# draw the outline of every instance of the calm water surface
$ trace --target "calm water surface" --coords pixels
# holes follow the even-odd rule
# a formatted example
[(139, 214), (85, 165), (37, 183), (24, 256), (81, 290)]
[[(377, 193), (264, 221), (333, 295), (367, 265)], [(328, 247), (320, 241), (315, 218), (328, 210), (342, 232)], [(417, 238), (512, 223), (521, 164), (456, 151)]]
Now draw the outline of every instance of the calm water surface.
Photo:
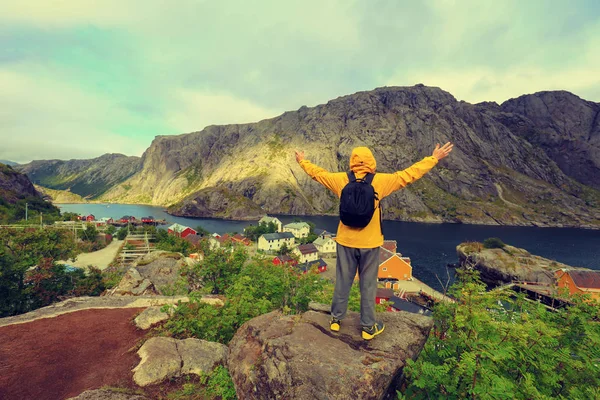
[[(412, 259), (413, 271), (414, 276), (431, 286), (439, 290), (441, 286), (436, 275), (445, 283), (447, 279), (446, 264), (457, 262), (455, 246), (464, 241), (482, 241), (489, 237), (498, 237), (508, 244), (526, 249), (531, 253), (570, 265), (600, 270), (600, 231), (568, 228), (550, 228), (487, 226), (456, 224), (430, 224), (389, 221), (384, 221), (383, 230), (385, 238), (396, 240), (398, 244), (398, 251)], [(150, 215), (158, 219), (165, 219), (170, 223), (178, 223), (196, 228), (199, 224), (208, 231), (217, 233), (240, 232), (254, 221), (230, 221), (215, 219), (174, 217), (164, 212), (162, 207), (140, 205), (102, 204), (60, 204), (61, 210), (83, 214), (94, 214), (95, 218), (110, 217), (116, 219), (128, 214), (139, 218)], [(307, 216), (300, 219), (313, 222), (319, 228), (335, 232), (338, 224), (338, 219), (334, 217), (315, 217)], [(294, 216), (277, 216), (285, 224), (293, 221)]]

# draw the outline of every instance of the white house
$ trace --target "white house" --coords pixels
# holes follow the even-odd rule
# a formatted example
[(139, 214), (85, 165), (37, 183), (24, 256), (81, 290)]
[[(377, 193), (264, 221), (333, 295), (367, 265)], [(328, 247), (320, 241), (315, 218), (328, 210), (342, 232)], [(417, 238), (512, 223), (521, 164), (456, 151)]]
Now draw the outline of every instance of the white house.
[(297, 222), (293, 223), (290, 223), (283, 226), (283, 232), (289, 232), (293, 234), (296, 238), (300, 238), (307, 237), (310, 232), (310, 226), (305, 222)]
[(299, 263), (304, 263), (319, 260), (318, 249), (314, 244), (310, 243), (308, 244), (300, 245), (293, 250), (294, 254), (296, 254), (299, 258)]
[(277, 251), (285, 244), (290, 248), (292, 247), (295, 241), (294, 234), (287, 232), (280, 232), (276, 233), (265, 234), (261, 235), (258, 240), (258, 249), (266, 251)]
[(324, 237), (318, 237), (313, 243), (316, 247), (321, 255), (326, 254), (331, 254), (336, 253), (336, 242), (330, 237), (322, 238)]
[(278, 219), (274, 217), (264, 216), (258, 221), (258, 225), (259, 225), (264, 222), (264, 223), (268, 224), (272, 222), (277, 226), (277, 232), (282, 232), (282, 222)]

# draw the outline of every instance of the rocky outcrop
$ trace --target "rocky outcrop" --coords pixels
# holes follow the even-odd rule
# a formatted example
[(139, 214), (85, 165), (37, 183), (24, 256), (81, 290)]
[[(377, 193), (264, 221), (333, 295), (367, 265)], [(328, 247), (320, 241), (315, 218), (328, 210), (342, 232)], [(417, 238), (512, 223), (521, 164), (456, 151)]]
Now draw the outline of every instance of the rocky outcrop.
[(170, 315), (166, 312), (161, 311), (162, 307), (154, 306), (156, 307), (150, 307), (145, 310), (141, 313), (135, 318), (134, 323), (138, 328), (145, 330), (156, 324), (169, 319)]
[(33, 183), (52, 189), (68, 190), (83, 197), (96, 198), (110, 188), (121, 183), (141, 169), (140, 157), (131, 157), (120, 154), (106, 154), (98, 158), (86, 160), (71, 160), (67, 161), (57, 160), (37, 160), (30, 163), (17, 166), (18, 170), (28, 175)]
[(535, 283), (542, 285), (552, 285), (555, 281), (554, 276), (556, 271), (560, 269), (577, 269), (586, 270), (582, 268), (576, 268), (538, 256), (530, 254), (527, 250), (507, 245), (503, 248), (485, 249), (480, 243), (470, 242), (457, 245), (457, 254), (459, 258), (459, 266), (462, 268), (479, 270), (482, 281), (491, 286), (497, 286), (517, 281)]
[(136, 268), (130, 268), (123, 277), (117, 286), (107, 292), (107, 296), (137, 296), (159, 294), (154, 285), (149, 279), (143, 277)]
[[(73, 298), (23, 314), (11, 317), (0, 318), (0, 327), (16, 324), (27, 323), (36, 320), (46, 318), (52, 318), (57, 316), (82, 310), (95, 309), (126, 308), (145, 308), (154, 306), (173, 305), (183, 302), (188, 302), (189, 298), (185, 296), (113, 296), (109, 297), (104, 296), (100, 297), (79, 297)], [(222, 300), (218, 299), (213, 296), (204, 296), (201, 301), (211, 304), (223, 305)]]
[(165, 337), (154, 337), (145, 342), (138, 352), (141, 359), (140, 363), (133, 370), (133, 379), (138, 386), (146, 386), (159, 383), (167, 379), (189, 374), (201, 375), (210, 373), (218, 364), (224, 364), (227, 357), (227, 346), (217, 343), (196, 339), (179, 340)]
[[(181, 254), (162, 251), (157, 251), (143, 256), (130, 268), (116, 287), (108, 291), (106, 295), (113, 296), (124, 296), (131, 295), (136, 296), (148, 294), (163, 294), (163, 289), (172, 287), (181, 280), (180, 269), (187, 261)], [(185, 290), (185, 285), (180, 289)]]
[(0, 163), (0, 194), (2, 198), (8, 202), (13, 202), (18, 199), (22, 199), (28, 197), (40, 197), (40, 196), (29, 179), (24, 175), (18, 172), (11, 167)]
[(241, 195), (224, 188), (205, 188), (187, 197), (180, 202), (168, 208), (167, 212), (175, 216), (198, 217), (208, 217), (238, 220), (256, 220), (265, 215), (265, 211), (258, 205), (251, 200)]
[(229, 345), (228, 367), (239, 399), (382, 399), (388, 394), (394, 395), (402, 376), (402, 369), (409, 358), (415, 359), (423, 347), (432, 324), (431, 318), (402, 312), (381, 314), (381, 319), (386, 323), (386, 331), (368, 343), (360, 337), (359, 315), (351, 312), (343, 322), (339, 333), (329, 332), (329, 316), (324, 313), (309, 311), (301, 315), (286, 316), (276, 311), (250, 320), (239, 329)]

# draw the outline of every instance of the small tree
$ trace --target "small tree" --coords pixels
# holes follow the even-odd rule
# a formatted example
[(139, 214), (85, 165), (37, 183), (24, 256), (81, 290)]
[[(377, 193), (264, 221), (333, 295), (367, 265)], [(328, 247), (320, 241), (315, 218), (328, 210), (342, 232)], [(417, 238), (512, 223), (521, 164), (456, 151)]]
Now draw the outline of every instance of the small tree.
[(286, 243), (284, 243), (278, 251), (277, 254), (280, 255), (289, 255), (292, 250), (292, 249), (288, 247)]
[(501, 249), (505, 247), (506, 246), (504, 242), (500, 239), (496, 237), (492, 237), (494, 238), (488, 238), (483, 241), (483, 247), (487, 249), (492, 249), (497, 248)]
[(86, 225), (86, 229), (80, 231), (80, 237), (85, 241), (92, 242), (96, 241), (98, 235), (98, 231), (95, 225), (89, 223), (87, 224)]

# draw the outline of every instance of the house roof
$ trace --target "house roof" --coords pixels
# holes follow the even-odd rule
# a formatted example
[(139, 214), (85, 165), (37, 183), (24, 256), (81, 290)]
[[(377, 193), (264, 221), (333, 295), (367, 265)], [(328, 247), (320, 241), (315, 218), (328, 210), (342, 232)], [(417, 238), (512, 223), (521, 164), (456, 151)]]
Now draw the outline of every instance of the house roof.
[(319, 237), (313, 241), (313, 244), (318, 245), (323, 245), (327, 243), (329, 241), (333, 241), (333, 239), (329, 238), (325, 238)]
[(383, 247), (380, 247), (379, 262), (381, 264), (383, 263), (395, 255), (395, 253)]
[(279, 259), (282, 263), (289, 262), (293, 262), (294, 260), (291, 256), (287, 255), (282, 255), (275, 257), (275, 258)]
[(175, 223), (168, 227), (168, 229), (173, 231), (176, 232), (182, 232), (187, 229), (191, 229), (194, 230), (192, 228), (178, 224), (179, 223)]
[(394, 240), (384, 240), (382, 247), (390, 251), (395, 253), (397, 250), (397, 242)]
[(281, 223), (281, 221), (274, 217), (267, 216), (263, 216), (258, 222), (259, 224), (262, 222), (268, 223), (272, 222), (279, 223), (277, 222)]
[(270, 241), (278, 240), (283, 239), (294, 238), (293, 234), (289, 232), (279, 232), (275, 233), (263, 234), (262, 236), (265, 240)]
[(188, 235), (183, 239), (195, 245), (203, 238), (203, 236), (195, 234), (191, 234), (189, 235)]
[(380, 298), (384, 298), (388, 299), (395, 295), (392, 289), (384, 288), (377, 288), (376, 295), (376, 297)]
[(231, 238), (228, 233), (223, 235), (218, 237), (214, 237), (214, 239), (221, 243), (225, 243), (227, 241), (231, 239)]
[(317, 259), (319, 260), (310, 261), (300, 264), (299, 263), (296, 267), (304, 272), (308, 271), (311, 267), (315, 265), (319, 268), (326, 266), (327, 266), (327, 263), (321, 258)]
[(593, 289), (600, 289), (600, 271), (571, 270), (567, 272), (571, 277), (576, 285), (580, 288)]
[(294, 222), (296, 223), (291, 223), (284, 225), (284, 228), (294, 229), (298, 229), (309, 228), (310, 230), (310, 226), (305, 222)]
[(249, 240), (249, 239), (245, 237), (245, 236), (238, 233), (234, 235), (233, 235), (232, 239), (238, 240), (241, 241)]
[(319, 236), (326, 235), (332, 236), (336, 236), (333, 233), (326, 230), (321, 229), (319, 228), (315, 228), (313, 233)]
[(392, 303), (392, 307), (398, 310), (405, 311), (417, 314), (431, 315), (431, 311), (425, 307), (419, 305), (400, 298), (396, 296), (392, 296), (388, 301)]
[(319, 251), (313, 243), (310, 243), (308, 244), (299, 245), (297, 248), (300, 252), (300, 253), (304, 255), (309, 254), (316, 253)]

